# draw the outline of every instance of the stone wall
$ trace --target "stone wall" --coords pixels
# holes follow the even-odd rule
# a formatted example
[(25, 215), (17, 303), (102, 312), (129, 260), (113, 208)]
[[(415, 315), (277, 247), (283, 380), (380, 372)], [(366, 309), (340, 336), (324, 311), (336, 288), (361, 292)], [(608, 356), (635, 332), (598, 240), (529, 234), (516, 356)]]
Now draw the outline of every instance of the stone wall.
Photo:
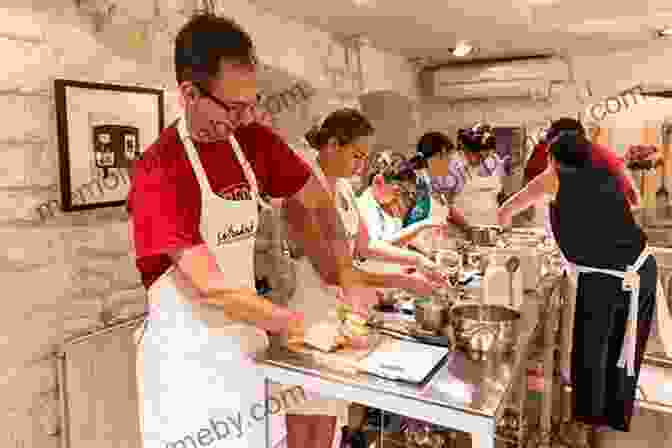
[[(116, 5), (113, 16), (92, 16), (77, 9), (73, 0), (39, 0), (28, 2), (6, 0), (0, 10), (0, 49), (5, 62), (0, 70), (0, 109), (6, 122), (0, 131), (0, 244), (4, 249), (0, 257), (0, 282), (5, 292), (0, 320), (0, 398), (0, 448), (56, 448), (61, 443), (54, 431), (54, 417), (58, 408), (54, 352), (67, 339), (144, 311), (144, 296), (131, 252), (126, 212), (120, 207), (56, 215), (42, 220), (35, 206), (45, 201), (60, 202), (58, 156), (53, 81), (58, 78), (166, 89), (166, 123), (170, 123), (178, 113), (171, 56), (171, 37), (197, 2), (163, 0), (156, 11), (144, 7), (153, 2), (112, 1), (80, 3)], [(319, 87), (326, 70), (322, 64), (331, 41), (325, 33), (260, 12), (243, 0), (222, 1), (219, 10), (239, 20), (254, 35), (263, 61)], [(385, 84), (398, 84), (397, 89), (407, 95), (415, 88), (411, 72), (401, 58), (370, 49), (376, 61), (390, 59), (386, 66), (396, 68), (395, 78)], [(378, 82), (386, 76), (371, 66), (367, 70), (369, 79)], [(291, 42), (296, 42), (296, 54), (287, 56)]]

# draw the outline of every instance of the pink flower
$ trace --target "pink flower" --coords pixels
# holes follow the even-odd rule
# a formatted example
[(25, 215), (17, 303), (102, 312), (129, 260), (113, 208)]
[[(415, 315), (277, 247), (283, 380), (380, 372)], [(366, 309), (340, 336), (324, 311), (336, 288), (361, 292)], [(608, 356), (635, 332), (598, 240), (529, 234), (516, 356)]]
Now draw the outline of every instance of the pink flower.
[(650, 159), (658, 153), (658, 148), (654, 145), (650, 145), (631, 145), (627, 150), (625, 156), (625, 161), (639, 161), (646, 160)]

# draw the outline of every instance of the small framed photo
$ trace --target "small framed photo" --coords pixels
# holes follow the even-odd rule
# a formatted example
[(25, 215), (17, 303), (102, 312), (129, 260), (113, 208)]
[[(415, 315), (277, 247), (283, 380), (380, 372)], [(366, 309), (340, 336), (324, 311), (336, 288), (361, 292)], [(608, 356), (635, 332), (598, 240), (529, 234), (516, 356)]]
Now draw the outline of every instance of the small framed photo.
[(164, 126), (164, 91), (156, 89), (65, 80), (55, 80), (55, 92), (58, 134), (61, 197), (62, 209), (67, 212), (124, 205), (128, 194), (133, 161), (140, 158), (144, 149), (157, 139)]

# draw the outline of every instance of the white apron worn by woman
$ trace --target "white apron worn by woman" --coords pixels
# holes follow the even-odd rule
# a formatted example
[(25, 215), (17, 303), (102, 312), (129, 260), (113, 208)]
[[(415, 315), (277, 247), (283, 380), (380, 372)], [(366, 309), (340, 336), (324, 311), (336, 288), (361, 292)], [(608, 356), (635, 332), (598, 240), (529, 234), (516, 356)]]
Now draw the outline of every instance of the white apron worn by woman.
[(455, 207), (463, 212), (466, 222), (470, 225), (498, 225), (497, 212), (498, 207), (497, 196), (502, 187), (502, 183), (500, 177), (496, 175), (485, 176), (481, 176), (477, 174), (475, 169), (467, 168), (467, 178), (462, 192), (455, 196)]
[[(288, 306), (293, 310), (304, 314), (306, 332), (309, 333), (310, 328), (318, 324), (327, 323), (336, 327), (339, 325), (337, 310), (338, 305), (342, 303), (340, 299), (340, 288), (324, 284), (307, 257), (303, 257), (296, 261), (296, 271), (297, 285), (295, 294)], [(306, 386), (306, 401), (297, 406), (288, 409), (287, 413), (297, 415), (327, 415), (337, 417), (335, 436), (331, 447), (337, 448), (340, 444), (340, 427), (347, 425), (348, 415), (348, 402), (338, 399), (334, 399), (318, 396), (310, 386)], [(356, 205), (353, 191), (346, 179), (337, 179), (335, 189), (335, 197), (338, 212), (345, 228), (351, 253), (354, 252), (355, 241), (359, 227), (359, 215)], [(318, 164), (314, 162), (313, 167), (314, 173), (328, 191), (332, 190)]]
[[(200, 441), (216, 448), (259, 448), (265, 446), (265, 421), (263, 417), (264, 380), (248, 356), (263, 349), (269, 344), (266, 334), (252, 326), (231, 321), (225, 318), (222, 308), (195, 303), (197, 294), (172, 266), (148, 290), (150, 311), (143, 334), (139, 334), (139, 347), (137, 368), (143, 448), (164, 448), (168, 446), (189, 446)], [(178, 121), (179, 134), (200, 186), (202, 206), (200, 225), (201, 234), (227, 280), (226, 288), (253, 290), (255, 286), (253, 258), (255, 237), (258, 220), (258, 189), (255, 174), (233, 135), (229, 140), (252, 191), (252, 200), (230, 201), (216, 195), (211, 188), (195, 147), (188, 134), (185, 119)]]

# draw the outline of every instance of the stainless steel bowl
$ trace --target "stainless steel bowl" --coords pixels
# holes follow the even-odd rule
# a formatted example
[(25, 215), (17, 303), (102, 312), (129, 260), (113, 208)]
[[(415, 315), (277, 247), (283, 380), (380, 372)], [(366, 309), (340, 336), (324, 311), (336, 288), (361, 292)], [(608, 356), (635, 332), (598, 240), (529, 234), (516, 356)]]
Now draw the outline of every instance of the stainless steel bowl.
[(415, 305), (415, 318), (416, 322), (422, 329), (437, 333), (442, 332), (450, 323), (450, 305), (441, 304), (431, 301), (429, 302)]
[(454, 332), (456, 344), (472, 352), (499, 352), (504, 353), (513, 351), (516, 346), (521, 314), (513, 309), (497, 305), (461, 304), (454, 306), (451, 310), (451, 322)]
[(503, 231), (502, 227), (496, 226), (472, 226), (469, 231), (469, 238), (472, 243), (478, 246), (496, 246), (498, 240)]

